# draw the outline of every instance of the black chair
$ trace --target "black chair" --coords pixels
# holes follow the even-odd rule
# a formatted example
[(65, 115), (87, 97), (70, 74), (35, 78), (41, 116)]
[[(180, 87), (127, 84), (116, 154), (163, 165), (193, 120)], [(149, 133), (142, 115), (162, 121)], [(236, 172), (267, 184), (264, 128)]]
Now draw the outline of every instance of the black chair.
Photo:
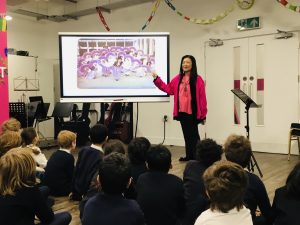
[(297, 140), (298, 147), (299, 153), (300, 155), (300, 139), (299, 141), (300, 135), (300, 124), (298, 123), (292, 123), (290, 129), (289, 133), (289, 137), (288, 154), (288, 160), (290, 160), (291, 148), (291, 141), (296, 140)]

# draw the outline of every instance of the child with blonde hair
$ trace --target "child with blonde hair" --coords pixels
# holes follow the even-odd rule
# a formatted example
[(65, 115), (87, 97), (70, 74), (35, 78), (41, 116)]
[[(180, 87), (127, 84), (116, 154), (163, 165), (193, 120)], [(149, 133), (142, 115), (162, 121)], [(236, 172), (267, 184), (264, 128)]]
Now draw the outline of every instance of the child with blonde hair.
[(32, 150), (32, 152), (31, 154), (37, 164), (36, 169), (37, 172), (42, 172), (46, 171), (43, 169), (45, 168), (47, 164), (47, 160), (45, 156), (37, 145), (39, 138), (36, 131), (33, 127), (27, 127), (29, 128), (24, 128), (21, 133), (22, 141), (22, 146), (25, 147), (26, 147)]
[(76, 134), (67, 130), (63, 130), (59, 132), (57, 137), (57, 141), (60, 148), (55, 152), (52, 155), (48, 161), (43, 178), (42, 183), (50, 188), (50, 194), (54, 196), (67, 196), (71, 191), (72, 181), (74, 170), (74, 164), (75, 160), (72, 154), (76, 147)]
[(0, 157), (1, 157), (7, 152), (11, 149), (13, 148), (20, 147), (21, 145), (22, 140), (20, 135), (19, 132), (11, 131), (7, 131), (1, 135), (0, 136)]
[(34, 223), (35, 216), (43, 223), (50, 225), (65, 225), (69, 224), (71, 220), (71, 216), (69, 213), (65, 212), (54, 215), (52, 210), (47, 206), (46, 202), (39, 189), (35, 185), (35, 162), (31, 155), (31, 151), (27, 148), (15, 148), (6, 153), (5, 155), (0, 158), (0, 212), (1, 210), (0, 218), (1, 224), (18, 225), (33, 225)]
[(12, 131), (19, 132), (21, 128), (21, 124), (18, 120), (14, 118), (11, 118), (3, 122), (1, 128), (3, 133), (7, 131)]

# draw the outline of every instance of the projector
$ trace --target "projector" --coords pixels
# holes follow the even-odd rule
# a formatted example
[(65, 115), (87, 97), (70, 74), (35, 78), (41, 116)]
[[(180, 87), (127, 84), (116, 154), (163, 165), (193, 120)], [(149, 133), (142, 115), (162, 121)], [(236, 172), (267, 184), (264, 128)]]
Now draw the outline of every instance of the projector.
[(285, 39), (293, 37), (293, 33), (289, 32), (282, 31), (278, 30), (278, 33), (275, 34), (275, 38), (278, 39)]

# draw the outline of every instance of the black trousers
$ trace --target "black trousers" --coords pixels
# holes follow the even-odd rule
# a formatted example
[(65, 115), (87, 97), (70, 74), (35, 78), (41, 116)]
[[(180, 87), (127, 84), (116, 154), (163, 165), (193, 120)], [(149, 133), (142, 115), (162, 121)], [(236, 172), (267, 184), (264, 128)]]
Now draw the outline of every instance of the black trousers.
[(179, 113), (179, 118), (181, 125), (185, 142), (185, 146), (186, 156), (188, 159), (195, 159), (196, 147), (197, 142), (200, 140), (199, 132), (198, 129), (198, 125), (196, 121), (193, 117), (192, 115), (185, 113)]

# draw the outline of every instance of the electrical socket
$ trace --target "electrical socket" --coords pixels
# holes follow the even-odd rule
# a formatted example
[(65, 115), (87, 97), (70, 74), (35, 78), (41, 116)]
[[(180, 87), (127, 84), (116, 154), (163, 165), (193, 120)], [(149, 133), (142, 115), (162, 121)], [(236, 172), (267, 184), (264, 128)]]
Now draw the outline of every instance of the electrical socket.
[(166, 115), (164, 115), (163, 120), (165, 122), (169, 121), (168, 120), (168, 116)]

